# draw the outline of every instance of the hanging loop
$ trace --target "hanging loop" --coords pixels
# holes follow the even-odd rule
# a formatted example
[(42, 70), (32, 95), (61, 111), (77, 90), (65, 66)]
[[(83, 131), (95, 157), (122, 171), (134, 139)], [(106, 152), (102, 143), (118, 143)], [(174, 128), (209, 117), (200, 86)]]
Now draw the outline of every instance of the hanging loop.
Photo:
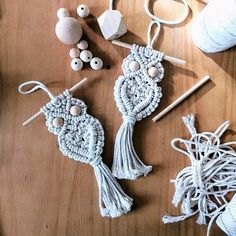
[[(38, 81), (27, 81), (29, 82), (25, 82), (20, 85), (18, 89), (19, 93), (24, 95), (25, 94), (30, 94), (34, 92), (39, 89), (41, 89), (46, 92), (51, 99), (53, 99), (55, 97), (44, 84)], [(24, 87), (30, 85), (36, 85), (30, 89), (26, 90), (23, 90)]]
[(145, 0), (144, 4), (144, 8), (147, 14), (155, 21), (157, 21), (164, 24), (169, 25), (174, 25), (182, 23), (187, 17), (189, 13), (189, 7), (186, 1), (187, 0), (181, 0), (181, 1), (184, 5), (185, 6), (185, 10), (183, 14), (179, 19), (175, 20), (167, 20), (161, 19), (151, 13), (149, 9), (149, 0)]
[[(153, 48), (153, 46), (156, 40), (158, 39), (161, 28), (161, 26), (159, 22), (157, 21), (153, 21), (149, 24), (147, 32), (147, 47)], [(151, 37), (151, 33), (153, 25), (155, 25), (156, 23), (157, 27), (155, 34), (154, 35), (152, 39)]]

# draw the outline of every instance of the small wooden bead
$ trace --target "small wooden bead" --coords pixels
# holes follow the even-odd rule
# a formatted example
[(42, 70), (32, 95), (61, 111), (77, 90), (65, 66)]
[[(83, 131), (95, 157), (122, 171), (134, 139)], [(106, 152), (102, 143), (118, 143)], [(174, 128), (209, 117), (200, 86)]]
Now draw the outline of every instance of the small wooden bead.
[(83, 67), (83, 62), (78, 58), (74, 58), (71, 62), (71, 67), (74, 71), (78, 71), (82, 69)]
[(148, 72), (149, 76), (153, 78), (157, 76), (158, 76), (159, 72), (159, 70), (155, 67), (150, 67), (148, 70)]
[(52, 123), (54, 127), (59, 128), (63, 126), (64, 122), (65, 121), (61, 118), (59, 117), (55, 117), (57, 118), (54, 118)]
[(59, 10), (58, 8), (57, 15), (59, 19), (61, 19), (65, 17), (69, 17), (70, 15), (69, 16), (69, 11), (65, 8), (60, 8)]
[(92, 58), (93, 57), (92, 53), (88, 50), (85, 50), (81, 51), (80, 55), (80, 59), (84, 62), (89, 62)]
[(69, 53), (71, 58), (78, 58), (80, 54), (80, 50), (76, 48), (72, 48)]
[(76, 105), (75, 105), (71, 107), (70, 110), (71, 115), (75, 116), (80, 115), (81, 111), (80, 107)]
[(95, 70), (100, 70), (101, 69), (103, 65), (103, 61), (98, 57), (95, 57), (91, 59), (90, 64), (91, 68)]
[(83, 33), (82, 28), (79, 22), (75, 18), (69, 17), (65, 17), (61, 19), (60, 19), (56, 25), (55, 29), (56, 33), (57, 36), (60, 41), (67, 45), (73, 45), (77, 43), (81, 38)]
[(139, 68), (139, 63), (135, 61), (131, 61), (129, 64), (129, 69), (134, 72), (135, 70), (136, 72)]
[(83, 4), (81, 6), (80, 4), (77, 8), (77, 13), (80, 17), (85, 18), (89, 16), (90, 12), (89, 8), (87, 8), (89, 7)]
[(84, 50), (88, 48), (88, 42), (86, 40), (82, 40), (77, 43), (77, 47), (82, 50)]

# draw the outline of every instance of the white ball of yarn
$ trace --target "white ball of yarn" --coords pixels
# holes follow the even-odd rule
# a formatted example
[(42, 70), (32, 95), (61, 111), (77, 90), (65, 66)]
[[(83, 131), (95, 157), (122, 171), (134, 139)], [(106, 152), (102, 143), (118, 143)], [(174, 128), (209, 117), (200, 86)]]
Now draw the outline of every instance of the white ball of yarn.
[(81, 38), (83, 33), (82, 28), (79, 22), (75, 18), (69, 17), (65, 17), (61, 19), (60, 19), (56, 25), (55, 29), (58, 39), (65, 44), (69, 45), (73, 45), (77, 43)]
[(92, 59), (93, 55), (92, 55), (91, 51), (87, 50), (82, 50), (84, 51), (81, 51), (80, 55), (80, 59), (84, 62), (88, 62)]
[(89, 6), (87, 6), (83, 4), (81, 6), (80, 4), (77, 8), (77, 13), (80, 17), (84, 18), (88, 17), (89, 13), (90, 15), (90, 11), (88, 7)]
[(203, 10), (199, 14), (196, 18), (193, 24), (192, 29), (192, 34), (194, 43), (202, 50), (209, 53), (212, 53), (226, 50), (227, 49), (236, 45), (236, 0), (229, 0), (225, 1), (219, 0), (211, 0)]
[(103, 65), (103, 61), (98, 57), (95, 57), (91, 59), (90, 64), (91, 68), (95, 70), (100, 70), (101, 69)]
[(58, 8), (57, 15), (59, 19), (61, 19), (65, 17), (69, 17), (70, 15), (69, 16), (69, 11), (65, 8), (60, 8), (59, 10)]

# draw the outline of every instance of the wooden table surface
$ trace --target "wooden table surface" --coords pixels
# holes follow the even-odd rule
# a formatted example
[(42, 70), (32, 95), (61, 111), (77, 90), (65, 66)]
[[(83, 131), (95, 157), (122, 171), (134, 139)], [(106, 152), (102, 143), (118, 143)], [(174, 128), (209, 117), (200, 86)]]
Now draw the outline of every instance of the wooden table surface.
[[(122, 74), (121, 67), (122, 59), (129, 53), (128, 49), (118, 47), (103, 39), (96, 20), (108, 7), (108, 0), (83, 0), (90, 8), (91, 16), (86, 19), (79, 19), (85, 32), (84, 38), (88, 40), (90, 50), (104, 60), (104, 69), (96, 72), (87, 67), (79, 72), (73, 72), (70, 67), (69, 47), (62, 44), (55, 36), (54, 29), (57, 19), (56, 12), (59, 7), (67, 7), (76, 18), (76, 7), (80, 1), (72, 0), (42, 0), (38, 1), (26, 0), (0, 0), (0, 204), (0, 235), (9, 236), (74, 235), (89, 236), (188, 236), (192, 235), (205, 236), (206, 226), (197, 226), (195, 217), (179, 223), (164, 225), (160, 219), (167, 212), (174, 214), (180, 213), (180, 209), (172, 206), (171, 201), (175, 188), (169, 182), (181, 169), (190, 164), (187, 158), (173, 150), (170, 146), (171, 138), (180, 137), (188, 138), (189, 134), (181, 121), (181, 116), (190, 113), (197, 113), (198, 129), (202, 131), (213, 131), (225, 120), (231, 120), (231, 130), (224, 140), (236, 140), (236, 108), (234, 100), (236, 96), (236, 52), (235, 48), (222, 53), (208, 55), (200, 51), (193, 43), (191, 36), (191, 24), (194, 18), (204, 6), (203, 1), (189, 0), (191, 11), (186, 21), (177, 27), (163, 27), (158, 41), (154, 46), (169, 55), (184, 59), (188, 62), (184, 67), (164, 62), (165, 77), (161, 83), (164, 95), (158, 108), (151, 116), (137, 123), (134, 134), (134, 144), (138, 154), (145, 163), (153, 165), (153, 171), (146, 178), (142, 177), (135, 181), (119, 181), (126, 192), (135, 199), (133, 210), (127, 215), (114, 219), (100, 217), (97, 186), (92, 167), (78, 163), (63, 156), (57, 148), (55, 136), (48, 133), (42, 116), (25, 129), (20, 124), (48, 101), (47, 95), (41, 91), (27, 96), (18, 95), (17, 89), (20, 83), (30, 80), (38, 80), (44, 82), (56, 94), (73, 85), (86, 76), (90, 81), (76, 93), (76, 97), (84, 99), (89, 108), (89, 112), (100, 120), (105, 130), (105, 146), (103, 154), (104, 162), (111, 168), (115, 136), (122, 121), (113, 98), (113, 87), (117, 76)], [(118, 1), (117, 8), (121, 10), (125, 17), (129, 32), (120, 39), (129, 43), (146, 44), (146, 33), (150, 18), (144, 13), (143, 0), (129, 0), (127, 1)], [(212, 80), (157, 123), (153, 123), (151, 119), (175, 99), (201, 79), (207, 74), (211, 75)], [(167, 19), (174, 19), (181, 15), (183, 8), (180, 3), (169, 0), (160, 0), (154, 2), (154, 14)], [(212, 231), (212, 236), (224, 235), (215, 224)]]

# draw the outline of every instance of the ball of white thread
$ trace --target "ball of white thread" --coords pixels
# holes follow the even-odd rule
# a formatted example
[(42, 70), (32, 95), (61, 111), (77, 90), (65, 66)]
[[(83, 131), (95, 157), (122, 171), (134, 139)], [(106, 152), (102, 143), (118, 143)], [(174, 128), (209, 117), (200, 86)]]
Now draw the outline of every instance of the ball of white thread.
[(216, 221), (217, 225), (229, 236), (235, 236), (236, 234), (236, 193), (233, 198), (231, 200), (226, 207), (225, 211), (220, 215), (218, 217)]
[(223, 51), (236, 45), (236, 0), (229, 0), (225, 1), (219, 0), (211, 0), (203, 10), (199, 14), (194, 21), (192, 28), (192, 35), (194, 43), (204, 52), (211, 53)]
[(60, 8), (59, 10), (58, 8), (57, 15), (59, 19), (61, 19), (65, 17), (69, 17), (70, 16), (69, 11), (65, 8)]
[(75, 18), (69, 17), (63, 17), (65, 18), (61, 18), (56, 25), (55, 32), (56, 30), (56, 34), (59, 40), (65, 44), (69, 45), (73, 45), (75, 44), (81, 39), (82, 35), (82, 28), (79, 22)]

